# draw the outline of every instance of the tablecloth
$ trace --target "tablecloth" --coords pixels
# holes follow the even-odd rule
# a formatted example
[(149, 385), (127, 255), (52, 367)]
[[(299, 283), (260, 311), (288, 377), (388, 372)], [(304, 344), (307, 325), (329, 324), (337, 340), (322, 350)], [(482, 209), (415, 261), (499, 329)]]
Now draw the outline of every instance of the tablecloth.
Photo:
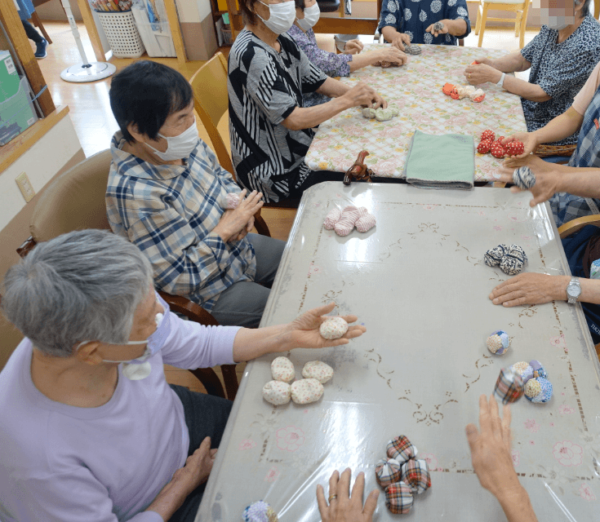
[[(468, 99), (454, 100), (441, 92), (445, 83), (468, 85), (463, 75), (464, 69), (479, 57), (499, 58), (507, 51), (467, 47), (420, 45), (423, 54), (409, 57), (409, 63), (402, 67), (383, 68), (368, 66), (353, 73), (340, 81), (351, 84), (362, 80), (375, 88), (389, 103), (395, 103), (400, 109), (400, 116), (386, 122), (363, 119), (359, 108), (350, 109), (321, 124), (306, 156), (306, 163), (312, 170), (325, 170), (344, 171), (351, 167), (360, 151), (365, 149), (369, 151), (366, 163), (379, 177), (402, 178), (406, 159), (412, 136), (417, 129), (430, 134), (459, 133), (472, 135), (478, 144), (482, 130), (492, 129), (498, 136), (527, 131), (519, 96), (507, 92), (495, 85), (487, 83), (481, 86), (487, 95), (482, 103), (474, 103)], [(484, 155), (477, 154), (475, 160), (475, 181), (492, 181), (498, 179), (501, 161), (488, 154)], [(364, 53), (380, 48), (381, 44), (366, 45)]]

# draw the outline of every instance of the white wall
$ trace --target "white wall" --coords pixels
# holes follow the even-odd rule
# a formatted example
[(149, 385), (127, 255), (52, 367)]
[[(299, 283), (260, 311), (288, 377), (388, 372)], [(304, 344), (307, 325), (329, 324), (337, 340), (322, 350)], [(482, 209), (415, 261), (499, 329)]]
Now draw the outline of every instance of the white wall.
[(45, 184), (82, 148), (69, 115), (67, 115), (13, 164), (0, 174), (0, 231), (25, 207), (26, 203), (15, 181), (16, 177), (25, 171), (36, 194), (45, 186)]

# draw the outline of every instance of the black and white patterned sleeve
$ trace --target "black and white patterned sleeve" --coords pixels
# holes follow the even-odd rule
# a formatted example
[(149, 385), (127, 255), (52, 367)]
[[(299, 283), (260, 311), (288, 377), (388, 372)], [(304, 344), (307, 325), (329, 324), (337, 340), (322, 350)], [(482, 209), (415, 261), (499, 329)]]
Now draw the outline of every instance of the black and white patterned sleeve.
[(286, 83), (285, 79), (278, 74), (278, 70), (273, 60), (263, 51), (257, 48), (249, 67), (247, 75), (246, 88), (247, 92), (260, 108), (268, 120), (273, 124), (277, 125), (287, 118), (298, 105), (295, 98), (291, 95)]
[(302, 86), (302, 93), (310, 93), (314, 92), (324, 83), (327, 78), (327, 75), (310, 61), (304, 52), (298, 48), (300, 55), (300, 70)]

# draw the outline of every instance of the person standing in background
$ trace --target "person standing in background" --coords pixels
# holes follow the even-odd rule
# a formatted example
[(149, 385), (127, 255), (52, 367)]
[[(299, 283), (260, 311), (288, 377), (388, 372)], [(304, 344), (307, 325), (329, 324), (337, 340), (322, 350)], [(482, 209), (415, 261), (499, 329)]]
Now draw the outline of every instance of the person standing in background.
[(36, 44), (36, 50), (34, 54), (36, 58), (41, 59), (45, 58), (47, 55), (47, 49), (48, 42), (35, 28), (28, 20), (31, 18), (32, 13), (36, 12), (31, 0), (15, 0), (18, 12), (20, 18), (28, 38)]

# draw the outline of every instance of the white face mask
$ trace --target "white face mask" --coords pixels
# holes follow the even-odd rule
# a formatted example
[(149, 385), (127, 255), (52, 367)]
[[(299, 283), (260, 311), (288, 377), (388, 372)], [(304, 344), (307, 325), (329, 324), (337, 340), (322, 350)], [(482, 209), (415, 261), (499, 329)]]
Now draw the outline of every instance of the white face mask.
[(320, 9), (318, 3), (316, 3), (312, 6), (304, 9), (304, 19), (297, 19), (298, 24), (302, 30), (307, 31), (313, 27), (318, 21), (320, 17)]
[(265, 20), (257, 14), (257, 15), (271, 31), (278, 35), (285, 33), (291, 28), (296, 17), (296, 13), (295, 2), (290, 0), (284, 2), (270, 5), (260, 1), (264, 5), (269, 8), (270, 16), (268, 20)]
[(157, 156), (164, 161), (171, 161), (183, 159), (188, 157), (198, 144), (199, 136), (195, 119), (192, 125), (181, 134), (174, 137), (167, 137), (159, 133), (158, 135), (167, 141), (167, 150), (164, 152), (159, 151), (147, 143), (146, 144), (154, 153)]
[[(147, 344), (146, 348), (142, 356), (131, 360), (103, 360), (103, 362), (118, 363), (122, 364), (122, 372), (125, 377), (131, 380), (141, 380), (149, 376), (151, 372), (151, 363), (146, 360), (158, 352), (162, 346), (165, 337), (164, 332), (159, 331), (162, 323), (163, 325), (164, 313), (156, 313), (155, 320), (157, 328), (147, 340), (141, 341), (130, 341), (121, 345), (138, 345)], [(76, 351), (83, 345), (91, 341), (83, 341), (77, 346)]]

